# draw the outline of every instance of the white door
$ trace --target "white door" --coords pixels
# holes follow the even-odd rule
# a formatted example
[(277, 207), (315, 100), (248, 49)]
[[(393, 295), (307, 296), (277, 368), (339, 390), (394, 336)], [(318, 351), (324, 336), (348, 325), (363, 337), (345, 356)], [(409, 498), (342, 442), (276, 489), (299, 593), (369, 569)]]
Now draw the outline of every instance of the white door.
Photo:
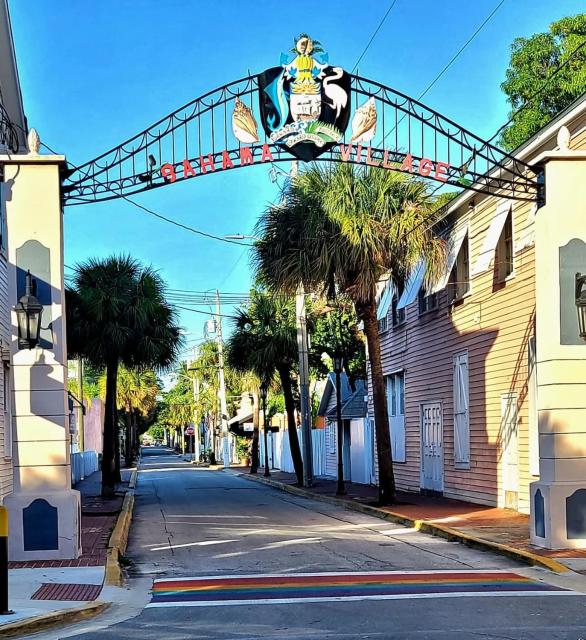
[(518, 469), (518, 460), (519, 456), (518, 447), (518, 428), (517, 397), (517, 393), (511, 393), (501, 395), (501, 435), (503, 487), (504, 494), (502, 503), (506, 508), (518, 509), (519, 474)]
[(443, 492), (443, 438), (442, 407), (440, 402), (422, 404), (421, 409), (421, 427), (422, 441), (421, 446), (422, 450), (421, 463), (421, 488), (428, 491)]
[(367, 476), (367, 453), (365, 445), (365, 421), (362, 419), (352, 419), (350, 422), (350, 428), (351, 432), (350, 441), (351, 442), (350, 455), (351, 459), (350, 464), (351, 481), (356, 483), (369, 484), (369, 479)]

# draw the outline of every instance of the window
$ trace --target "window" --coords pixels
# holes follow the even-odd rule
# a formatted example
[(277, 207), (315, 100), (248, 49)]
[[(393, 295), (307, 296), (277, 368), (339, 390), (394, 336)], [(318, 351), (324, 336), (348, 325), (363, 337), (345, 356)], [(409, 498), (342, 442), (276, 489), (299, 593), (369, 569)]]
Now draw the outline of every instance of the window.
[(460, 299), (469, 292), (470, 288), (469, 263), (469, 258), (468, 235), (466, 235), (459, 250), (453, 267), (451, 272), (449, 281), (450, 287), (450, 300), (454, 301)]
[(384, 332), (387, 331), (388, 327), (387, 317), (386, 316), (378, 320), (378, 328), (379, 334)]
[(399, 297), (395, 294), (392, 300), (392, 323), (394, 327), (404, 323), (405, 321), (405, 307), (398, 308)]
[(403, 371), (386, 376), (387, 402), (392, 452), (394, 462), (406, 462), (405, 439), (405, 426), (404, 381), (404, 373)]
[(5, 362), (3, 365), (3, 406), (4, 428), (4, 455), (7, 459), (12, 457), (12, 416), (11, 399), (10, 368)]
[(468, 352), (454, 355), (453, 364), (454, 417), (454, 461), (456, 467), (468, 469), (470, 466), (470, 444), (469, 421), (469, 387)]
[(499, 281), (503, 281), (513, 273), (513, 236), (512, 213), (513, 212), (509, 211), (496, 247), (496, 265), (497, 277)]
[(421, 288), (418, 295), (419, 310), (419, 314), (422, 314), (438, 308), (438, 298), (437, 293), (428, 294)]

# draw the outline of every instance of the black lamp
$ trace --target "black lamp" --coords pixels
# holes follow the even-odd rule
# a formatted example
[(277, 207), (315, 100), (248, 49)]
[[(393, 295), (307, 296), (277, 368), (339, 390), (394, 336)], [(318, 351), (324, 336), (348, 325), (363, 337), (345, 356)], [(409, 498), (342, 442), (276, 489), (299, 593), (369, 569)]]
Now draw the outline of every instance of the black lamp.
[(40, 334), (43, 306), (33, 293), (33, 288), (36, 283), (32, 277), (29, 270), (26, 275), (25, 286), (25, 293), (18, 302), (15, 308), (17, 318), (18, 334), (18, 345), (21, 350), (25, 348), (32, 349), (38, 344)]
[(340, 355), (334, 355), (332, 359), (333, 361), (333, 369), (336, 374), (338, 374), (342, 372), (343, 368), (343, 357)]
[(577, 308), (579, 332), (580, 337), (586, 340), (586, 274), (576, 273), (575, 286), (575, 303)]

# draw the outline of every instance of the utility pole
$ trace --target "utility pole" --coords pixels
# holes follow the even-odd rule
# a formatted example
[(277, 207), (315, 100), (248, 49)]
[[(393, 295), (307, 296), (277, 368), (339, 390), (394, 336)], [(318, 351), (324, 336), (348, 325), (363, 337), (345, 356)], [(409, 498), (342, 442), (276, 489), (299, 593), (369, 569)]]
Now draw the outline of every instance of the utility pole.
[(221, 302), (219, 290), (216, 290), (216, 333), (218, 352), (219, 378), (220, 412), (220, 418), (222, 438), (223, 456), (224, 467), (230, 467), (230, 460), (229, 441), (227, 419), (227, 409), (223, 352), (222, 329)]
[(79, 399), (80, 404), (78, 412), (79, 419), (78, 420), (78, 451), (85, 451), (84, 432), (84, 404), (83, 381), (83, 360), (80, 356), (77, 363), (77, 376)]
[[(299, 365), (299, 379), (303, 454), (303, 480), (304, 486), (309, 487), (313, 485), (312, 437), (311, 412), (309, 385), (308, 344), (306, 318), (305, 295), (303, 283), (300, 283), (296, 293), (296, 319)], [(298, 176), (298, 161), (292, 161), (290, 173), (292, 179)]]

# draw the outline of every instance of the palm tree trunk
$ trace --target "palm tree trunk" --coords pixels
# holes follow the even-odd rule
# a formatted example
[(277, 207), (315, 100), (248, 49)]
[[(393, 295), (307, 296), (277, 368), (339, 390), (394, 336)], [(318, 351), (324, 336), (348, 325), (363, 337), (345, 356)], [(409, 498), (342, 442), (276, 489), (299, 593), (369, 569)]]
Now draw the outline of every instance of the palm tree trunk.
[(125, 432), (126, 436), (125, 439), (125, 466), (130, 467), (132, 463), (132, 449), (133, 445), (132, 438), (132, 418), (131, 413), (126, 409), (124, 413), (125, 421)]
[(253, 432), (251, 452), (251, 464), (250, 473), (255, 475), (258, 471), (259, 463), (259, 422), (260, 424), (259, 415), (259, 401), (258, 394), (253, 394)]
[(291, 455), (299, 486), (303, 484), (303, 461), (300, 448), (295, 417), (295, 406), (292, 388), (292, 382), (289, 368), (285, 366), (281, 366), (278, 370), (282, 386), (287, 416), (288, 433)]
[(376, 316), (376, 306), (373, 300), (371, 304), (356, 306), (357, 313), (364, 323), (364, 331), (366, 335), (371, 376), (377, 451), (379, 490), (378, 502), (382, 505), (389, 505), (394, 503), (396, 495), (388, 414), (384, 378), (382, 370), (380, 342), (378, 330), (378, 322)]
[(102, 473), (102, 495), (105, 497), (113, 497), (115, 492), (116, 476), (116, 472), (115, 457), (117, 448), (115, 442), (118, 436), (117, 431), (117, 418), (116, 395), (118, 367), (118, 360), (109, 363), (106, 369), (106, 393), (104, 413), (103, 446)]

